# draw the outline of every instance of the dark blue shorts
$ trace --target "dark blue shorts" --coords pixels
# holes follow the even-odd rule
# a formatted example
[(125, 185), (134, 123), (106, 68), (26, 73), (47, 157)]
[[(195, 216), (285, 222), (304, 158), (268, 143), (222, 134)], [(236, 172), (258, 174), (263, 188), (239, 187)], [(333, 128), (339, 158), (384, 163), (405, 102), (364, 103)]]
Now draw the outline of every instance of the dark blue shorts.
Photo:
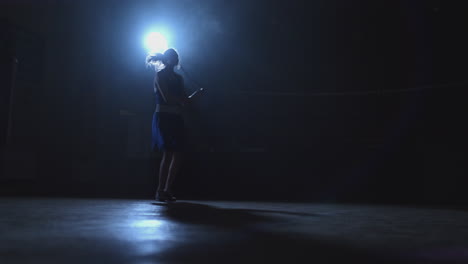
[(182, 116), (177, 114), (161, 112), (156, 112), (153, 114), (152, 127), (152, 147), (153, 151), (157, 150), (164, 151), (177, 151), (175, 152), (183, 151), (186, 143), (184, 122)]

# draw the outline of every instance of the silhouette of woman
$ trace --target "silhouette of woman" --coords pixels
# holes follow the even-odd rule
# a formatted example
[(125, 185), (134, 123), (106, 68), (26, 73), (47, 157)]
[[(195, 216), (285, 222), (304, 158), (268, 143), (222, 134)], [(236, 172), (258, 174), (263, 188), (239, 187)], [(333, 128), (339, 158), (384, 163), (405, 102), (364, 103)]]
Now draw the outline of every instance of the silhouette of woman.
[(184, 81), (182, 77), (174, 71), (174, 67), (179, 66), (179, 56), (176, 50), (171, 48), (162, 53), (154, 55), (149, 55), (146, 60), (147, 65), (154, 67), (156, 71), (154, 83), (154, 91), (156, 102), (156, 108), (153, 115), (152, 126), (152, 150), (158, 149), (164, 153), (160, 164), (159, 173), (159, 182), (156, 194), (156, 200), (166, 202), (174, 202), (176, 199), (171, 191), (172, 184), (181, 166), (183, 156), (182, 155), (186, 142), (184, 121), (181, 114), (184, 106), (188, 103), (189, 99), (186, 95), (184, 89)]

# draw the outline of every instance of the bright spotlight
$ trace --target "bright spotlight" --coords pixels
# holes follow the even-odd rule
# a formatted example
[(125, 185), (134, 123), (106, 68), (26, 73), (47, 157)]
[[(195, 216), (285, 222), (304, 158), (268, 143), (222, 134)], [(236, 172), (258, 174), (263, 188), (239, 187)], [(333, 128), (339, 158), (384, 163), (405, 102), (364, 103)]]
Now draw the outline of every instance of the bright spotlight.
[(157, 32), (152, 32), (147, 35), (145, 39), (145, 46), (149, 53), (161, 53), (168, 49), (168, 44), (166, 39), (161, 33)]

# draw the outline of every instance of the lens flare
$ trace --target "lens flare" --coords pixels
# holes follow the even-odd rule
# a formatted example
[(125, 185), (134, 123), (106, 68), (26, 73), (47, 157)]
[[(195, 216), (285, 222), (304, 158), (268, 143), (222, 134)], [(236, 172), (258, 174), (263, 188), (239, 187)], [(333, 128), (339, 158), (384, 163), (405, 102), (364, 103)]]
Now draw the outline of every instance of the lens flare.
[(161, 33), (157, 32), (151, 32), (146, 36), (145, 41), (145, 46), (148, 52), (151, 53), (161, 53), (168, 49), (168, 44), (166, 39)]

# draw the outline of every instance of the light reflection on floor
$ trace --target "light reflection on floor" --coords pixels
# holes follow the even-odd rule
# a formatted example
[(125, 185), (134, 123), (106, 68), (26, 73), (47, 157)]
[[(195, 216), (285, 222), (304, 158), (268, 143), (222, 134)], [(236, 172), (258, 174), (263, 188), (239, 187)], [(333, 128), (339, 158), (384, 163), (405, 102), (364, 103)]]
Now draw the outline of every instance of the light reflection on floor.
[(157, 204), (149, 200), (17, 198), (3, 198), (0, 202), (0, 263), (132, 263), (137, 264), (162, 263), (251, 263), (254, 259), (259, 263), (293, 263), (292, 258), (306, 257), (309, 263), (346, 263), (348, 259), (358, 263), (384, 263), (392, 257), (407, 259), (411, 262), (389, 262), (394, 263), (427, 263), (412, 260), (429, 260), (433, 263), (467, 263), (468, 210), (462, 209), (427, 208), (368, 205), (310, 204), (235, 202), (182, 201), (170, 206)]
[[(156, 207), (150, 203), (136, 203), (125, 209), (127, 211), (120, 213), (123, 215), (127, 215), (127, 219), (119, 227), (114, 234), (119, 240), (130, 242), (133, 247), (132, 251), (138, 256), (153, 256), (171, 247), (175, 243), (167, 243), (175, 239), (171, 227), (173, 224), (166, 220), (162, 219), (160, 210), (161, 208)], [(115, 223), (110, 225), (115, 227)], [(119, 220), (111, 220), (115, 222)]]

